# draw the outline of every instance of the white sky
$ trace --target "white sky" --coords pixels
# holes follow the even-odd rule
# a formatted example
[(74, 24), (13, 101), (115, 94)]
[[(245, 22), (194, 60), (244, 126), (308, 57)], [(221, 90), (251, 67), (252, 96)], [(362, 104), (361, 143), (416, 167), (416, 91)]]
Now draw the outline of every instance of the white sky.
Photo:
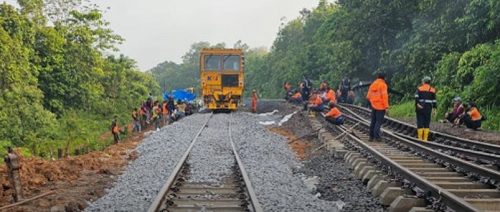
[[(303, 8), (310, 9), (318, 5), (319, 0), (90, 0), (100, 5), (101, 9), (110, 8), (105, 15), (105, 19), (109, 21), (112, 29), (126, 40), (120, 47), (121, 53), (136, 60), (141, 70), (147, 70), (166, 60), (177, 62), (181, 62), (181, 58), (189, 49), (192, 42), (207, 41), (212, 44), (225, 42), (227, 47), (231, 47), (234, 43), (240, 39), (251, 47), (257, 47), (261, 46), (270, 47), (276, 36), (282, 17), (286, 17), (287, 22), (299, 16), (299, 11)], [(12, 4), (16, 0), (5, 0)]]

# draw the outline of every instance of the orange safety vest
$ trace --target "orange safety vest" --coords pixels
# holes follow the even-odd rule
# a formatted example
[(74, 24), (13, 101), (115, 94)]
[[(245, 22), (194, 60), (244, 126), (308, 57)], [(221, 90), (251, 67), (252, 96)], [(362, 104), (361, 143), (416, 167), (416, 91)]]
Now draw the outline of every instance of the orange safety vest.
[(387, 85), (383, 79), (376, 79), (370, 86), (366, 97), (370, 102), (373, 109), (378, 110), (387, 110), (389, 106), (388, 100)]
[(257, 111), (257, 96), (255, 92), (253, 92), (252, 99), (252, 109), (255, 114)]
[(472, 121), (474, 121), (481, 120), (482, 116), (480, 114), (477, 108), (475, 107), (473, 107), (473, 109), (472, 107), (468, 113), (470, 116)]
[(318, 106), (323, 103), (322, 102), (322, 101), (320, 97), (318, 96), (316, 96), (316, 98), (310, 100), (309, 103), (315, 105), (313, 106)]
[(333, 107), (325, 116), (325, 117), (329, 117), (330, 116), (334, 118), (337, 118), (341, 116), (342, 115), (340, 111), (339, 111), (337, 107)]
[(297, 99), (301, 98), (303, 96), (298, 92), (296, 93), (292, 96), (292, 98)]
[(331, 89), (327, 92), (326, 99), (327, 99), (331, 102), (332, 102), (336, 103), (335, 92)]
[(115, 124), (114, 128), (113, 126), (113, 131), (114, 133), (118, 133), (119, 132), (117, 124)]
[(168, 104), (164, 103), (162, 105), (162, 112), (164, 115), (168, 114), (168, 111), (166, 107), (166, 105)]

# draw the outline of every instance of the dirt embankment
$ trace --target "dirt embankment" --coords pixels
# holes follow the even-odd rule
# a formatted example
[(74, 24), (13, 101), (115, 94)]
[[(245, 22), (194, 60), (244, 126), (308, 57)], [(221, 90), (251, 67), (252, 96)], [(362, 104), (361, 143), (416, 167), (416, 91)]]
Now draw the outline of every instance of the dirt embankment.
[[(139, 155), (134, 149), (143, 139), (143, 133), (134, 133), (125, 140), (118, 144), (114, 145), (103, 151), (97, 151), (78, 156), (67, 156), (59, 160), (46, 160), (39, 158), (26, 158), (17, 150), (22, 167), (20, 171), (24, 198), (27, 199), (51, 191), (55, 191), (55, 194), (6, 210), (7, 211), (51, 211), (51, 209), (57, 211), (76, 211), (84, 209), (87, 205), (86, 201), (92, 201), (97, 199), (105, 194), (105, 189), (110, 188), (113, 184), (123, 168), (127, 165), (129, 161), (136, 159)], [(0, 165), (0, 182), (2, 186), (0, 189), (0, 207), (7, 205), (12, 204), (12, 190), (7, 175), (5, 165)], [(128, 132), (132, 132), (130, 128)]]

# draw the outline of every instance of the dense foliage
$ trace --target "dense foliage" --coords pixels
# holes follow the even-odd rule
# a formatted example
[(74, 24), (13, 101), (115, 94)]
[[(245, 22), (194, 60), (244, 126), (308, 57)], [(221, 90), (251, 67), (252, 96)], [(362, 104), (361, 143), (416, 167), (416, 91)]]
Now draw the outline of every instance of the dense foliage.
[(59, 147), (69, 153), (76, 148), (98, 149), (107, 145), (106, 140), (98, 139), (99, 135), (108, 130), (114, 115), (118, 115), (122, 124), (130, 121), (131, 110), (147, 97), (147, 93), (158, 89), (157, 82), (149, 75), (138, 71), (134, 61), (124, 56), (106, 56), (105, 52), (116, 50), (114, 45), (124, 40), (107, 27), (108, 23), (102, 17), (102, 11), (95, 7), (84, 7), (80, 1), (52, 0), (45, 7), (42, 0), (18, 0), (20, 10), (6, 3), (0, 4), (0, 139), (1, 151), (5, 152), (5, 146), (10, 145), (24, 148), (25, 152), (35, 155), (53, 156)]
[(372, 80), (377, 72), (386, 72), (390, 87), (405, 94), (410, 98), (424, 76), (431, 76), (434, 80), (433, 84), (437, 89), (441, 112), (450, 107), (453, 96), (459, 95), (466, 100), (473, 100), (485, 109), (494, 109), (500, 106), (500, 100), (494, 96), (500, 88), (496, 81), (500, 73), (499, 69), (500, 21), (500, 1), (494, 0), (339, 0), (333, 3), (323, 0), (312, 10), (302, 9), (299, 17), (282, 24), (270, 52), (248, 49), (247, 53), (246, 86), (257, 90), (265, 97), (274, 98), (283, 96), (282, 86), (284, 82), (289, 82), (296, 88), (303, 75), (310, 77), (316, 87), (321, 80), (327, 80), (333, 87), (337, 86), (342, 77), (346, 75), (356, 80)]

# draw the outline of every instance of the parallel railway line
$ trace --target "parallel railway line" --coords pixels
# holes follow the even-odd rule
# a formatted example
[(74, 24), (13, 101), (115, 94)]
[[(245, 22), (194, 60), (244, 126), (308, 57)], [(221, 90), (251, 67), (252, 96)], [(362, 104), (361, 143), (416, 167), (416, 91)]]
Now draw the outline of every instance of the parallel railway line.
[[(444, 133), (433, 131), (429, 132), (429, 140), (434, 142), (439, 143), (450, 146), (460, 147), (460, 148), (473, 150), (477, 151), (481, 151), (485, 153), (500, 155), (500, 145), (491, 144), (489, 143), (462, 138)], [(411, 136), (416, 136), (416, 126), (388, 117), (386, 117), (383, 122), (383, 126), (403, 134)], [(347, 109), (358, 115), (369, 119), (370, 115), (370, 110), (355, 105), (341, 104), (340, 107)]]
[[(262, 211), (261, 207), (258, 201), (236, 149), (231, 134), (231, 125), (230, 121), (228, 122), (227, 131), (223, 132), (227, 140), (222, 140), (219, 142), (230, 142), (232, 149), (231, 155), (234, 157), (234, 164), (230, 167), (224, 167), (231, 170), (231, 174), (219, 172), (217, 182), (205, 182), (189, 181), (193, 174), (190, 167), (197, 164), (189, 164), (189, 157), (193, 155), (193, 148), (197, 145), (204, 145), (196, 141), (208, 126), (209, 118), (196, 135), (165, 184), (158, 194), (148, 211), (150, 212), (157, 211), (168, 211), (172, 212), (183, 211), (245, 211), (258, 212)], [(223, 157), (232, 157), (227, 155)], [(220, 152), (223, 154), (228, 152)]]
[[(497, 168), (498, 155), (432, 142), (423, 142), (405, 135), (400, 131), (405, 131), (409, 135), (411, 130), (410, 126), (396, 127), (399, 132), (388, 129), (383, 129), (384, 136), (384, 142), (368, 142), (368, 136), (369, 122), (358, 114), (365, 113), (359, 110), (353, 111), (341, 105), (345, 120), (345, 126), (338, 126), (328, 125), (328, 129), (338, 134), (349, 131), (343, 141), (344, 147), (350, 150), (345, 156), (346, 161), (355, 168), (355, 172), (361, 178), (367, 181), (369, 189), (375, 189), (373, 181), (388, 180), (387, 187), (395, 187), (393, 192), (397, 193), (401, 196), (408, 195), (414, 195), (426, 200), (424, 205), (434, 210), (475, 211), (498, 211), (500, 207), (500, 173)], [(380, 189), (374, 191), (374, 195), (381, 196), (380, 202), (384, 205), (390, 205), (396, 199), (383, 196)], [(415, 208), (414, 211), (428, 211), (424, 208)], [(391, 124), (386, 122), (385, 128)], [(383, 177), (373, 177), (377, 175), (383, 175)]]

